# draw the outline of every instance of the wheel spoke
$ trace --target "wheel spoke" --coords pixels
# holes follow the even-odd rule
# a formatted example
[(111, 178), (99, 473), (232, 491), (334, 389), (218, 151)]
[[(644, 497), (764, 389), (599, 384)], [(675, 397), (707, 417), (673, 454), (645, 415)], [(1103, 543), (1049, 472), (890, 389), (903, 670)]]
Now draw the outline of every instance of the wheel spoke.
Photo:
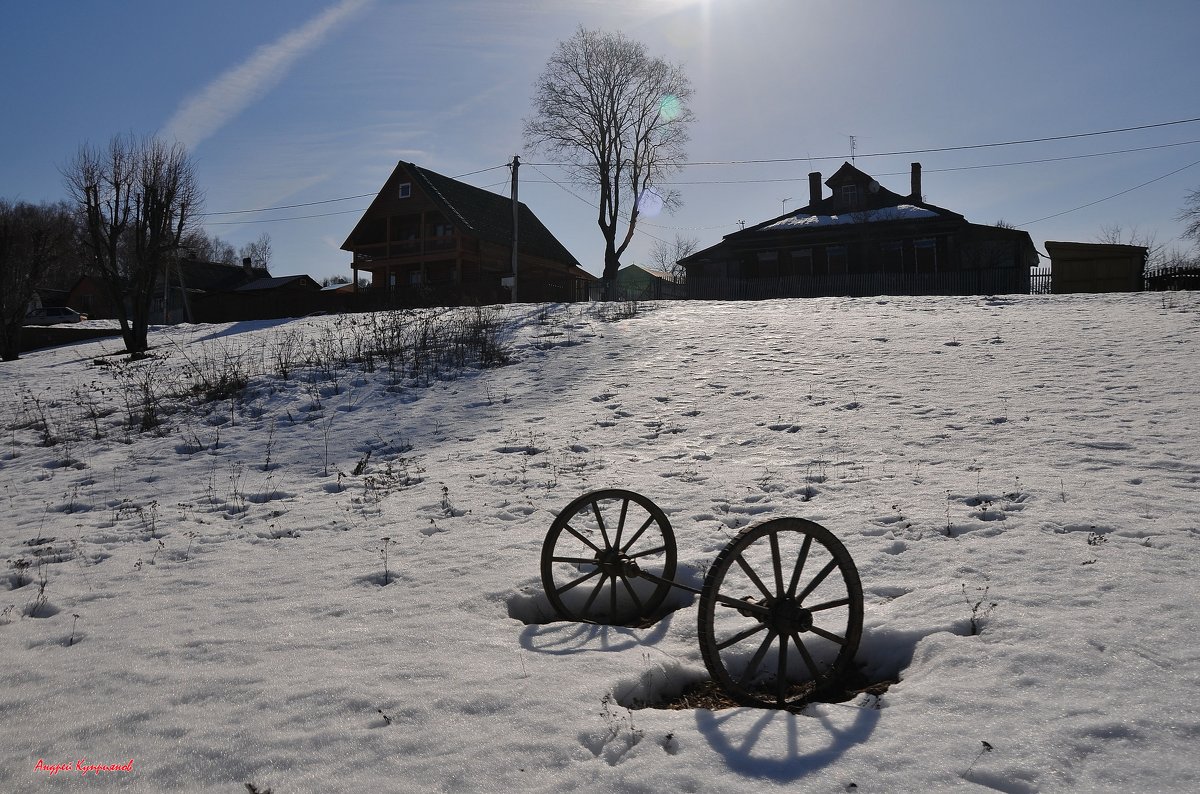
[(820, 677), (820, 673), (815, 662), (806, 648), (797, 632), (793, 632), (791, 636), (795, 643), (807, 667), (815, 680)]
[(817, 626), (811, 626), (810, 631), (839, 645), (844, 645), (846, 641), (845, 637), (838, 636)]
[(814, 606), (806, 607), (809, 612), (815, 612), (827, 610), (849, 605), (852, 601), (849, 597), (839, 599), (822, 603)]
[(820, 572), (806, 587), (796, 598), (799, 603), (821, 584), (824, 580), (834, 569), (838, 567), (838, 561), (835, 559), (831, 559)]
[(617, 613), (617, 597), (618, 593), (617, 584), (617, 580), (615, 576), (613, 576), (609, 587), (610, 595), (610, 609), (609, 614), (610, 620), (615, 620)]
[(626, 497), (623, 501), (618, 524), (615, 537), (612, 544), (614, 548), (621, 549), (621, 538), (630, 500)]
[(744, 631), (740, 632), (732, 637), (717, 644), (716, 646), (718, 650), (722, 650), (740, 642), (767, 628), (766, 624), (760, 623)]
[(775, 631), (769, 630), (767, 636), (741, 675), (739, 682), (742, 686), (746, 686), (754, 675), (769, 649), (776, 635)]
[(783, 586), (782, 566), (780, 552), (778, 537), (778, 533), (770, 533), (768, 537), (771, 552), (772, 564), (775, 580), (776, 598), (782, 597), (784, 593)]
[(599, 554), (603, 551), (590, 540), (568, 524), (565, 524), (563, 528)]
[(642, 601), (629, 581), (627, 577), (621, 575), (621, 581), (637, 607), (638, 615), (643, 615), (646, 611)]
[(787, 678), (787, 650), (789, 639), (786, 635), (780, 633), (779, 637), (780, 643), (778, 658), (776, 688), (778, 704), (782, 706), (785, 701), (786, 697), (788, 679)]
[(662, 553), (667, 548), (664, 546), (660, 546), (645, 550), (644, 550), (634, 554), (627, 555), (628, 559), (635, 559), (655, 554)]
[(743, 557), (739, 554), (735, 559), (738, 564), (752, 582), (759, 588), (769, 601), (774, 601), (774, 595), (766, 587), (758, 576), (745, 561)]
[(803, 542), (792, 575), (791, 581), (787, 592), (789, 597), (794, 597), (796, 589), (810, 549), (812, 541), (812, 536), (805, 534)]
[(608, 535), (599, 507), (599, 499), (595, 499), (591, 504), (595, 516), (605, 544), (605, 548), (613, 548)]
[(602, 573), (599, 581), (590, 595), (581, 611), (585, 615), (589, 612), (593, 603), (603, 587), (604, 584), (608, 577), (608, 573)]
[(554, 591), (556, 595), (560, 595), (594, 576), (600, 572), (599, 567), (581, 577), (559, 588)]
[(654, 523), (656, 519), (652, 514), (626, 543), (620, 550), (623, 553), (627, 552), (636, 542), (650, 525)]

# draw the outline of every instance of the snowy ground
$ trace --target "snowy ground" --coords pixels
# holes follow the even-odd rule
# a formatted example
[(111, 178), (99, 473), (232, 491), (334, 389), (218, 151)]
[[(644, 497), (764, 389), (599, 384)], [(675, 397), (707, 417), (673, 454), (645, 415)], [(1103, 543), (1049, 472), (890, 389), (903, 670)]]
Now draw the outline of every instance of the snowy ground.
[[(151, 334), (158, 357), (114, 371), (93, 361), (120, 346), (115, 339), (39, 351), (1, 366), (0, 556), (0, 791), (72, 790), (85, 784), (74, 764), (133, 764), (132, 770), (89, 773), (86, 784), (143, 791), (415, 791), (663, 791), (1198, 790), (1200, 655), (1200, 295), (841, 299), (643, 305), (634, 317), (604, 322), (586, 305), (508, 310), (504, 340), (515, 362), (422, 386), (383, 372), (263, 371), (240, 398), (163, 409), (164, 424), (145, 433), (125, 426), (138, 374), (233, 357), (269, 363), (278, 347), (342, 333), (346, 318), (162, 329)], [(667, 512), (679, 541), (680, 579), (694, 585), (737, 528), (791, 514), (824, 524), (849, 547), (863, 579), (867, 618), (858, 660), (870, 677), (900, 679), (883, 694), (804, 711), (627, 709), (705, 678), (691, 596), (673, 595), (674, 611), (644, 630), (555, 622), (537, 579), (541, 542), (555, 515), (576, 495), (613, 485), (647, 494)]]

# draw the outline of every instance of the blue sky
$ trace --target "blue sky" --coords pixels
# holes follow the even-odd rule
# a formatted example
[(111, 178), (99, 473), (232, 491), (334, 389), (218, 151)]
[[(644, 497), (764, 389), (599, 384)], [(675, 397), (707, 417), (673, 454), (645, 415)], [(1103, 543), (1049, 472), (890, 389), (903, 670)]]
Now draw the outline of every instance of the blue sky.
[(652, 53), (683, 64), (695, 89), (690, 159), (695, 162), (796, 158), (791, 163), (691, 165), (677, 177), (685, 204), (673, 215), (650, 218), (622, 262), (645, 262), (655, 238), (694, 237), (705, 247), (738, 228), (807, 203), (807, 173), (831, 174), (850, 154), (850, 135), (856, 136), (857, 165), (897, 192), (907, 193), (909, 162), (922, 162), (925, 199), (979, 222), (1024, 224), (1041, 250), (1044, 240), (1094, 241), (1106, 226), (1135, 227), (1170, 248), (1190, 248), (1175, 218), (1188, 191), (1200, 188), (1200, 122), (1040, 143), (885, 156), (876, 153), (959, 147), (1102, 131), (1200, 118), (1196, 31), (1200, 29), (1200, 2), (906, 0), (902, 2), (765, 0), (331, 0), (164, 2), (7, 2), (0, 31), (0, 61), (7, 76), (0, 139), (0, 196), (38, 202), (66, 197), (59, 169), (83, 142), (102, 143), (121, 131), (176, 136), (191, 147), (210, 213), (304, 204), (311, 206), (256, 213), (207, 215), (206, 229), (238, 246), (268, 232), (273, 239), (275, 274), (349, 275), (349, 255), (338, 249), (370, 198), (330, 201), (375, 192), (401, 158), (450, 176), (482, 171), (463, 180), (507, 194), (507, 170), (498, 167), (522, 155), (520, 196), (589, 270), (600, 272), (603, 247), (587, 192), (562, 186), (563, 172), (523, 147), (522, 132), (533, 83), (556, 44), (582, 25), (623, 32), (646, 43)]

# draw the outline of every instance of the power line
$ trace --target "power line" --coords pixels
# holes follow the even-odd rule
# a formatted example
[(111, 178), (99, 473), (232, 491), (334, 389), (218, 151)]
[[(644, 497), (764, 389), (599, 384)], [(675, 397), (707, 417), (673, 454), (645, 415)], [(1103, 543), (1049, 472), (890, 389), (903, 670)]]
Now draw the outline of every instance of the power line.
[(277, 218), (257, 219), (253, 219), (234, 221), (217, 221), (209, 222), (205, 225), (233, 225), (269, 223), (305, 219), (324, 217), (365, 212), (369, 207), (335, 212)]
[[(554, 180), (542, 171), (535, 165), (533, 165), (534, 170), (546, 177), (549, 181), (557, 186), (561, 189), (592, 208), (598, 210), (600, 209), (597, 205), (583, 198)], [(634, 233), (640, 233), (652, 239), (665, 244), (669, 244), (666, 241), (647, 232), (635, 225)], [(627, 215), (621, 214), (623, 220), (628, 221), (629, 219)]]
[[(196, 215), (205, 217), (223, 215), (244, 214), (305, 207), (375, 196), (379, 191), (370, 193), (329, 199), (305, 203), (239, 210), (199, 213)], [(486, 168), (457, 175), (450, 178), (457, 179), (507, 167), (507, 163), (502, 165)], [(323, 217), (317, 215), (304, 217)], [(279, 221), (288, 219), (275, 219)]]
[[(1007, 141), (965, 145), (870, 153), (855, 153), (855, 157), (881, 157), (971, 150), (1056, 141), (1123, 133), (1200, 122), (1200, 117), (1113, 129)], [(696, 161), (681, 164), (685, 167), (725, 165), (768, 164), (796, 162), (815, 160), (845, 160), (844, 154), (819, 157), (806, 156), (800, 157), (714, 161)], [(569, 167), (570, 163), (538, 163), (533, 165), (564, 167)]]
[(1190, 164), (1130, 188), (1083, 205), (1037, 219), (1015, 225), (1015, 228), (1019, 228), (1074, 212), (1131, 192), (1169, 177), (1200, 164), (1200, 159)]
[(212, 216), (254, 213), (319, 205), (324, 204), (356, 199), (377, 195), (377, 192), (304, 203), (288, 205), (282, 205), (271, 207), (230, 211), (210, 212), (196, 214), (199, 216)]
[[(855, 154), (864, 157), (877, 157), (960, 151), (1102, 136), (1200, 122), (1199, 117), (1136, 126), (1009, 141), (875, 153)], [(934, 173), (1048, 163), (1115, 155), (1197, 144), (1199, 140), (1061, 157), (926, 170)], [(201, 217), (247, 214), (314, 206), (375, 196), (376, 192), (296, 204), (228, 211), (200, 213)], [(747, 160), (703, 161), (684, 163), (685, 167), (697, 166), (765, 164), (845, 159), (839, 156), (753, 159)], [(336, 212), (243, 221), (211, 221), (209, 225), (231, 225), (289, 221), (363, 212), (364, 208)], [(748, 180), (701, 180), (664, 183), (669, 185), (756, 184), (804, 181), (805, 177), (791, 179), (783, 178)], [(549, 181), (595, 209), (599, 207), (569, 190), (537, 167), (569, 167), (563, 163), (525, 163), (533, 167)], [(509, 167), (507, 163), (457, 175), (451, 178), (458, 179)], [(1099, 201), (1028, 223), (1034, 223), (1091, 206), (1130, 191), (1122, 191)], [(685, 228), (656, 225), (643, 220), (642, 224), (656, 228)], [(487, 185), (485, 189), (508, 183), (504, 181)], [(878, 175), (881, 176), (902, 175), (906, 171)], [(1137, 186), (1142, 187), (1179, 171)], [(702, 230), (724, 227), (716, 226), (693, 229)], [(636, 230), (657, 239), (640, 228)]]
[[(937, 173), (1049, 163), (1109, 156), (1200, 144), (1200, 139), (1182, 142), (1086, 154), (1029, 160), (932, 169), (924, 169), (924, 173)], [(737, 180), (702, 180), (665, 182), (663, 186), (746, 184), (791, 183), (807, 181), (807, 175), (798, 177)], [(880, 177), (908, 175), (909, 171), (878, 173), (874, 175)]]

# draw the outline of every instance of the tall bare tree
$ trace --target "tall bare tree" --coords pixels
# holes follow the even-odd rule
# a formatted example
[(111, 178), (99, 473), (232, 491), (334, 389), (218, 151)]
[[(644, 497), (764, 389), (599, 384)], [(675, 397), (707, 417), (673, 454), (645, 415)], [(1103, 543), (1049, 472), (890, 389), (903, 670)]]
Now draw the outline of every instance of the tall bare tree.
[(35, 205), (23, 202), (11, 203), (0, 199), (0, 359), (6, 361), (17, 360), (20, 350), (20, 333), (36, 289), (47, 271), (65, 262), (71, 255), (77, 230), (70, 206), (64, 203)]
[[(525, 120), (525, 136), (530, 147), (564, 159), (574, 182), (598, 190), (598, 224), (605, 241), (603, 279), (611, 289), (622, 255), (631, 241), (640, 215), (649, 207), (672, 209), (680, 203), (678, 193), (663, 186), (666, 177), (680, 168), (685, 159), (688, 125), (694, 117), (688, 105), (693, 90), (682, 68), (649, 55), (644, 45), (623, 35), (581, 28), (569, 39), (560, 43), (535, 84), (532, 118)], [(619, 235), (622, 219), (626, 229)]]
[(192, 160), (181, 143), (168, 144), (154, 137), (114, 136), (104, 150), (84, 145), (63, 171), (68, 190), (83, 220), (84, 239), (92, 267), (106, 286), (120, 322), (126, 348), (131, 355), (141, 355), (149, 348), (147, 339), (151, 307), (157, 283), (168, 264), (178, 259), (181, 241), (193, 223), (202, 201)]
[(650, 253), (651, 264), (658, 270), (668, 274), (675, 283), (684, 283), (686, 276), (686, 268), (678, 262), (695, 252), (699, 245), (699, 239), (692, 237), (683, 237), (676, 234), (672, 242), (660, 241), (653, 244)]

